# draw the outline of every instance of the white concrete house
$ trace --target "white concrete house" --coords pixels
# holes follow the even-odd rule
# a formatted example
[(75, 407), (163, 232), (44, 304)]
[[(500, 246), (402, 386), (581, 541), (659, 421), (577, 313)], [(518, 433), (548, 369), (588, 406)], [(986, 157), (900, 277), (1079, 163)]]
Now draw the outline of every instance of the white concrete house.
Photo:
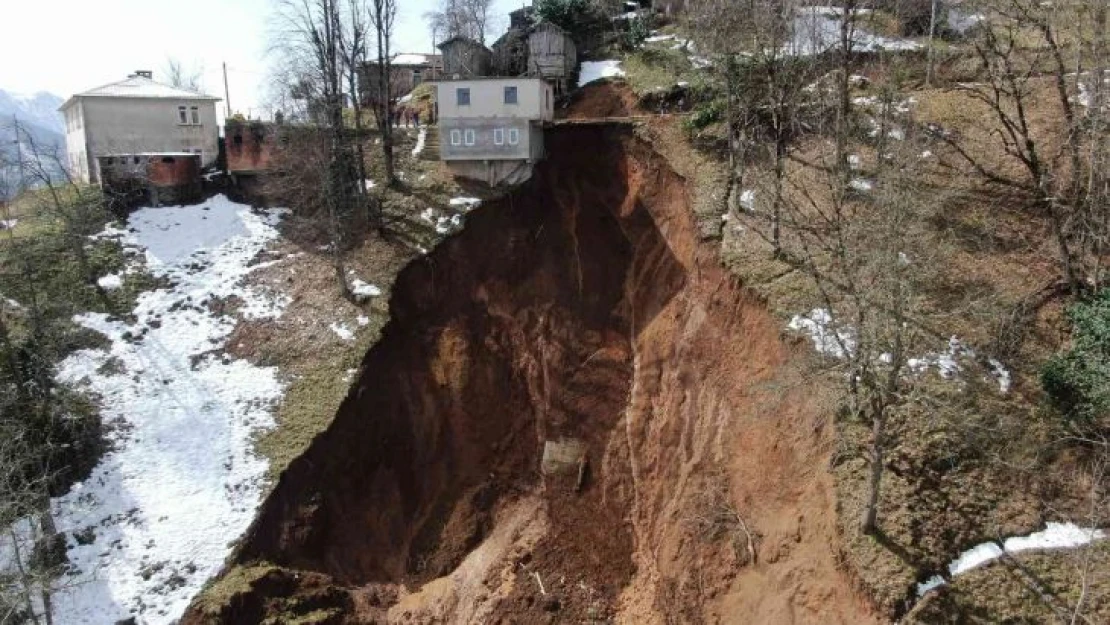
[(440, 155), (456, 175), (484, 181), (492, 186), (517, 184), (530, 176), (532, 165), (544, 156), (543, 125), (553, 120), (554, 98), (552, 86), (541, 78), (474, 77), (466, 79), (437, 82), (437, 97)]
[(68, 164), (76, 178), (86, 182), (98, 182), (97, 156), (172, 153), (200, 153), (202, 168), (217, 161), (219, 129), (216, 114), (216, 103), (221, 99), (155, 82), (150, 71), (139, 71), (126, 79), (73, 95), (60, 108), (65, 120)]

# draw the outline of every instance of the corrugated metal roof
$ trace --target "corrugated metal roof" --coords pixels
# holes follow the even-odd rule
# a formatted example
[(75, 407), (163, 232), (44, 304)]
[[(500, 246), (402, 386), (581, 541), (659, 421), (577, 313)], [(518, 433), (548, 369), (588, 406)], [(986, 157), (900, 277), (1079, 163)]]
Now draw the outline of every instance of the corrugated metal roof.
[(75, 97), (126, 97), (219, 100), (220, 98), (190, 91), (156, 82), (143, 76), (133, 76), (121, 81), (109, 84), (76, 94)]

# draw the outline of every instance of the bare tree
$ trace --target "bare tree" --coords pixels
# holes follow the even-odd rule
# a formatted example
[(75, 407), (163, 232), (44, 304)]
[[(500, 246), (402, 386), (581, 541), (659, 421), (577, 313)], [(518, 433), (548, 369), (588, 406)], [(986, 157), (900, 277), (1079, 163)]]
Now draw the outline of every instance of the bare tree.
[(393, 186), (395, 182), (394, 166), (392, 120), (393, 115), (391, 62), (392, 58), (392, 38), (397, 12), (397, 0), (369, 0), (370, 22), (375, 32), (377, 47), (377, 64), (378, 76), (376, 93), (372, 94), (378, 127), (381, 134), (386, 186)]
[(200, 92), (202, 88), (201, 78), (203, 73), (202, 70), (196, 67), (186, 68), (184, 64), (179, 60), (168, 56), (164, 70), (166, 77), (166, 81), (172, 86), (194, 92)]
[(456, 37), (462, 37), (469, 38), (484, 44), (489, 29), (490, 12), (493, 0), (441, 0), (437, 10), (423, 14), (434, 34), (440, 35), (444, 40)]
[(278, 15), (282, 38), (281, 48), (285, 55), (294, 57), (303, 72), (301, 85), (318, 103), (322, 130), (328, 146), (325, 173), (322, 177), (321, 199), (326, 211), (331, 243), (330, 248), (338, 285), (345, 297), (352, 298), (345, 274), (343, 255), (348, 239), (345, 225), (356, 209), (360, 196), (358, 174), (351, 134), (347, 130), (344, 119), (344, 18), (340, 0), (284, 0), (279, 7)]
[(367, 21), (368, 13), (364, 0), (347, 0), (347, 8), (346, 20), (342, 42), (342, 53), (348, 92), (351, 99), (354, 120), (355, 146), (360, 183), (356, 191), (361, 195), (365, 195), (367, 176), (363, 140), (362, 98), (359, 92), (359, 75), (366, 63), (369, 25)]
[[(1036, 212), (1047, 220), (1056, 251), (1062, 279), (1073, 295), (1101, 279), (1101, 260), (1106, 250), (1108, 218), (1106, 214), (1105, 139), (1106, 10), (1103, 3), (1045, 3), (1034, 0), (993, 0), (989, 17), (992, 27), (980, 29), (974, 46), (986, 78), (982, 83), (960, 85), (959, 90), (987, 107), (996, 124), (994, 131), (1005, 158), (1001, 164), (974, 153), (956, 137), (944, 136), (957, 152), (988, 182), (1012, 188), (1032, 198)], [(1044, 102), (1052, 106), (1060, 125), (1050, 128), (1034, 121), (1034, 110)], [(1038, 40), (1035, 47), (1027, 45), (1030, 34)]]

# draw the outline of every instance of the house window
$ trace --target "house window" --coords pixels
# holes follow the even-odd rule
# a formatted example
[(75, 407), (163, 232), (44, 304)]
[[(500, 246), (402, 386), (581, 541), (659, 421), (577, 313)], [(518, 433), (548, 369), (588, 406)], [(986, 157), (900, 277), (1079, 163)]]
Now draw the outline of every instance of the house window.
[(504, 145), (504, 140), (505, 140), (503, 128), (496, 128), (493, 132), (493, 140), (495, 145)]
[(519, 142), (519, 130), (516, 128), (509, 128), (508, 131), (508, 143), (511, 145), (517, 145)]
[(476, 142), (476, 131), (472, 129), (466, 129), (464, 132), (464, 141), (465, 145), (470, 146), (474, 146)]
[(450, 141), (452, 146), (458, 146), (462, 144), (462, 133), (459, 129), (455, 129), (450, 131)]
[(190, 107), (191, 119), (192, 124), (196, 125), (200, 125), (199, 108), (196, 106)]
[(188, 124), (187, 108), (186, 106), (178, 106), (178, 124)]
[(517, 91), (517, 86), (505, 86), (504, 89), (504, 104), (518, 104)]
[(134, 156), (133, 159), (133, 164), (137, 165), (140, 164), (140, 157), (138, 156)]
[(457, 105), (462, 106), (470, 106), (470, 88), (457, 88)]

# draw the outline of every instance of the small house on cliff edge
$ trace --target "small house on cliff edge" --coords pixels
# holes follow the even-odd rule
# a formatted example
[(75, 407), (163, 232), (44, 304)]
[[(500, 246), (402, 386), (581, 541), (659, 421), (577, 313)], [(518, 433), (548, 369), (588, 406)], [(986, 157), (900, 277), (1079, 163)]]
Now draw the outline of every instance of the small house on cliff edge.
[(476, 77), (465, 79), (440, 81), (437, 85), (437, 99), (439, 110), (439, 134), (440, 156), (455, 176), (483, 182), (491, 186), (513, 186), (529, 179), (535, 162), (544, 157), (543, 124), (553, 119), (554, 97), (552, 86), (542, 79), (531, 77)]

